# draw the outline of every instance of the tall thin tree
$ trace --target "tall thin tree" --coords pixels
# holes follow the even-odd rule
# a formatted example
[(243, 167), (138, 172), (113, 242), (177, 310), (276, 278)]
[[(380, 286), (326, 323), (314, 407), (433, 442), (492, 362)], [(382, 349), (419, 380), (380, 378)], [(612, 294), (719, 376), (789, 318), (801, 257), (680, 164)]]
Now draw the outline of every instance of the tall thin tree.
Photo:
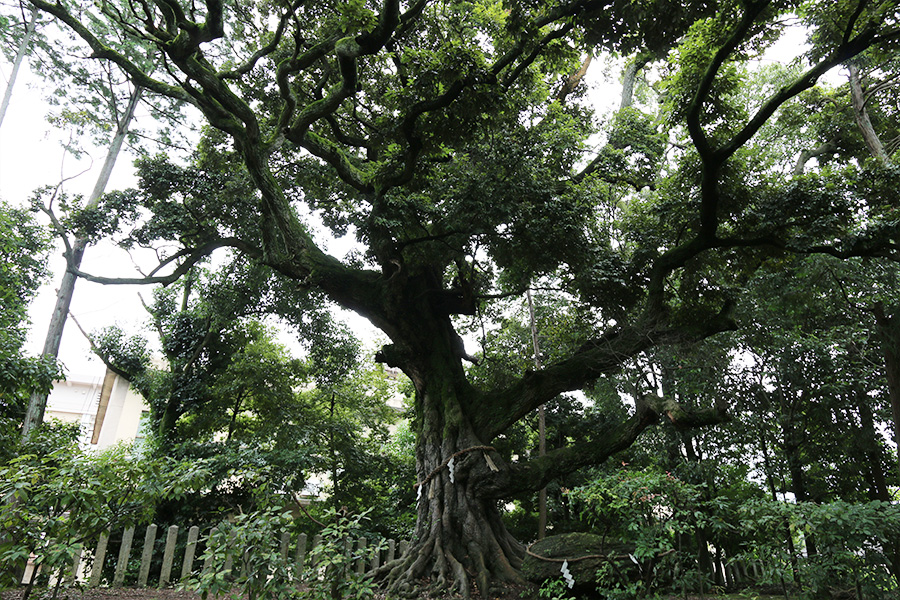
[[(73, 271), (80, 267), (89, 240), (83, 238), (77, 238), (68, 250), (68, 266), (59, 285), (56, 304), (52, 314), (42, 353), (46, 357), (57, 357), (77, 278)], [(96, 206), (104, 192), (126, 137), (142, 92), (141, 86), (135, 86), (132, 91), (125, 111), (118, 120), (117, 128), (109, 146), (104, 163), (86, 204), (88, 208)], [(25, 417), (22, 432), (23, 439), (43, 421), (48, 396), (47, 392), (36, 392), (31, 395)]]

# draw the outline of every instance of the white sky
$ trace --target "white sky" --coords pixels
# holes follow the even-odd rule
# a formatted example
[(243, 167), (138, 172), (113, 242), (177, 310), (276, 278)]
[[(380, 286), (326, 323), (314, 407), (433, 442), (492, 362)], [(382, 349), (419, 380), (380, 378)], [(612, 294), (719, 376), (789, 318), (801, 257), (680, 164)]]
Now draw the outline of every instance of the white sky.
[[(94, 149), (80, 162), (62, 151), (65, 133), (50, 126), (44, 118), (49, 108), (40, 89), (34, 86), (35, 78), (23, 64), (6, 118), (0, 129), (0, 197), (15, 205), (24, 205), (35, 188), (55, 184), (63, 177), (76, 177), (65, 185), (68, 191), (87, 195), (93, 185), (105, 155), (105, 149)], [(81, 280), (77, 283), (71, 311), (87, 332), (117, 323), (127, 331), (137, 331), (146, 318), (137, 296), (139, 292), (149, 299), (150, 286), (105, 286)], [(51, 265), (54, 274), (30, 308), (32, 326), (28, 349), (30, 354), (40, 354), (50, 314), (55, 303), (55, 288), (65, 265), (60, 250), (53, 253)], [(88, 344), (70, 319), (65, 330), (59, 355), (70, 376), (102, 376), (103, 364), (91, 355)], [(101, 245), (88, 247), (82, 267), (87, 273), (128, 275), (130, 260), (114, 248)], [(133, 156), (123, 150), (106, 191), (134, 186)], [(596, 63), (589, 71), (588, 78), (593, 78), (598, 104), (614, 105), (618, 99), (617, 84), (600, 81), (602, 66)], [(802, 50), (802, 32), (781, 42), (771, 55), (780, 57), (795, 55)], [(373, 327), (359, 319), (353, 319), (350, 325), (370, 339), (375, 335)], [(11, 67), (8, 63), (0, 63), (0, 72), (4, 89)]]

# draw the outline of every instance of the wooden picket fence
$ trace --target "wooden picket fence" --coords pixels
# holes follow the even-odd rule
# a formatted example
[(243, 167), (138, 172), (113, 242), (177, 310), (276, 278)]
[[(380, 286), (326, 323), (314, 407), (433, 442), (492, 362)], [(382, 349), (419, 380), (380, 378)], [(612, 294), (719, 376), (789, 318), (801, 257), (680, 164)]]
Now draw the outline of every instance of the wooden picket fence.
[[(63, 577), (67, 586), (78, 582), (91, 587), (106, 585), (122, 588), (128, 580), (134, 582), (134, 568), (137, 566), (137, 587), (165, 587), (188, 581), (192, 575), (211, 570), (231, 571), (234, 557), (231, 553), (226, 556), (224, 565), (212, 565), (209, 556), (201, 564), (202, 544), (199, 527), (193, 525), (187, 529), (187, 537), (182, 550), (178, 539), (183, 539), (183, 528), (173, 525), (166, 529), (161, 561), (157, 541), (160, 527), (151, 523), (144, 531), (139, 567), (133, 562), (136, 528), (131, 527), (122, 531), (112, 580), (104, 579), (104, 569), (109, 558), (110, 531), (102, 533), (94, 547), (76, 552), (74, 562)], [(292, 560), (295, 579), (301, 580), (313, 570), (308, 555), (321, 541), (321, 535), (313, 536), (310, 546), (307, 534), (303, 533), (295, 536), (285, 532), (280, 535), (279, 544), (282, 560)], [(401, 555), (407, 550), (410, 542), (388, 539), (378, 552), (374, 553), (371, 561), (357, 560), (354, 566), (358, 574), (364, 574)], [(361, 552), (369, 544), (365, 537), (356, 540), (344, 539), (347, 555), (354, 544)], [(23, 583), (30, 580), (34, 566), (30, 563), (23, 576)]]

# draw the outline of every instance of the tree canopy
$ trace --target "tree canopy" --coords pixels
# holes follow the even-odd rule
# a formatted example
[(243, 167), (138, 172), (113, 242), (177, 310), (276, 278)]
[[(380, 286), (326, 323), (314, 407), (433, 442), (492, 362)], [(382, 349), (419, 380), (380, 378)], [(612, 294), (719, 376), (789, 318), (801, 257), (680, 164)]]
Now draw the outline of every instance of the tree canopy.
[[(434, 586), (470, 593), (470, 572), (478, 589), (489, 590), (492, 581), (518, 580), (524, 549), (501, 522), (496, 500), (539, 489), (551, 479), (600, 462), (631, 445), (647, 427), (663, 419), (681, 430), (724, 421), (726, 405), (648, 385), (634, 386), (633, 408), (597, 419), (577, 444), (556, 447), (544, 456), (501, 456), (495, 445), (527, 414), (565, 392), (602, 387), (602, 381), (658, 349), (682, 349), (738, 327), (736, 307), (747, 301), (746, 285), (762, 267), (778, 270), (791, 256), (819, 255), (887, 262), (897, 257), (896, 168), (890, 160), (866, 160), (858, 143), (841, 143), (831, 121), (807, 107), (841, 105), (840, 94), (817, 86), (821, 77), (838, 66), (893, 55), (900, 33), (896, 1), (749, 1), (696, 2), (575, 0), (545, 3), (477, 1), (250, 3), (155, 1), (90, 3), (29, 0), (86, 44), (91, 60), (113, 63), (146, 91), (197, 107), (209, 126), (187, 169), (164, 157), (144, 162), (140, 189), (108, 196), (100, 205), (67, 221), (82, 232), (120, 231), (122, 244), (157, 247), (162, 262), (143, 279), (77, 274), (99, 282), (174, 283), (217, 250), (271, 272), (284, 311), (325, 301), (366, 317), (390, 339), (376, 358), (408, 375), (415, 389), (417, 536), (411, 551), (382, 570), (397, 591), (409, 591), (423, 575), (433, 575)], [(482, 335), (483, 349), (466, 348), (461, 333), (491, 329), (529, 289), (551, 289), (569, 322), (538, 370), (524, 360), (489, 361), (490, 356), (520, 352), (500, 336)], [(621, 109), (600, 121), (580, 83), (589, 54), (627, 57)], [(760, 74), (751, 67), (792, 21), (807, 30), (809, 49), (787, 68)], [(359, 250), (340, 257), (322, 237), (354, 236)], [(138, 43), (149, 58), (139, 61), (121, 48)], [(650, 65), (656, 78), (641, 92), (640, 73)]]

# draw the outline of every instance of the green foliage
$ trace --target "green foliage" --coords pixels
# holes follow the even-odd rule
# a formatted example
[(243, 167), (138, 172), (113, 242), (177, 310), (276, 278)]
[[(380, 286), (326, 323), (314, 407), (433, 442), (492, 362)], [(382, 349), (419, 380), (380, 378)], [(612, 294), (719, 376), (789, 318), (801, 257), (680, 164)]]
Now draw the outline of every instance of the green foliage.
[(603, 535), (635, 549), (629, 554), (640, 564), (643, 577), (637, 580), (626, 579), (612, 563), (608, 563), (597, 572), (598, 589), (612, 597), (628, 598), (638, 596), (640, 591), (667, 583), (671, 569), (678, 563), (676, 551), (681, 549), (679, 539), (701, 527), (705, 518), (701, 509), (700, 489), (680, 480), (669, 473), (648, 469), (643, 472), (624, 470), (613, 476), (597, 478), (586, 485), (570, 492), (574, 499), (582, 504), (581, 517)]
[(640, 472), (623, 469), (618, 475), (597, 479), (571, 492), (572, 496), (584, 505), (581, 511), (582, 519), (606, 535), (620, 536), (621, 540), (635, 543), (635, 557), (641, 560), (651, 559), (674, 549), (676, 536), (690, 531), (698, 525), (700, 492), (697, 487), (680, 480), (667, 472), (660, 472), (650, 469)]
[[(215, 567), (197, 576), (187, 585), (204, 598), (231, 595), (236, 598), (246, 597), (252, 600), (307, 598), (314, 600), (361, 600), (374, 597), (375, 581), (358, 573), (357, 564), (361, 561), (370, 564), (374, 556), (383, 549), (376, 543), (360, 550), (355, 543), (365, 528), (366, 513), (350, 515), (330, 509), (323, 515), (327, 522), (320, 532), (321, 541), (311, 549), (305, 560), (309, 567), (302, 573), (297, 572), (294, 557), (281, 551), (281, 534), (296, 529), (292, 512), (271, 505), (249, 513), (238, 513), (215, 527), (205, 541), (205, 550), (201, 558)], [(226, 569), (227, 557), (231, 557), (230, 569)]]
[[(233, 598), (248, 598), (252, 600), (269, 600), (295, 598), (300, 597), (298, 586), (292, 581), (295, 575), (293, 556), (284, 555), (280, 550), (280, 535), (290, 531), (293, 520), (291, 512), (274, 506), (249, 513), (240, 513), (217, 525), (205, 540), (205, 550), (200, 559), (210, 562), (213, 568), (205, 569), (187, 585), (205, 599), (209, 596), (218, 597), (233, 594)], [(231, 569), (225, 570), (227, 564), (231, 565)]]
[(47, 274), (46, 262), (50, 246), (49, 231), (37, 223), (32, 212), (15, 208), (0, 200), (0, 462), (13, 456), (28, 399), (32, 392), (48, 392), (53, 380), (61, 375), (60, 368), (54, 360), (27, 356), (23, 350), (28, 323), (27, 308)]
[(362, 561), (369, 565), (374, 557), (383, 547), (378, 544), (368, 545), (362, 550), (352, 541), (359, 537), (369, 511), (350, 515), (329, 509), (325, 516), (328, 523), (321, 531), (322, 541), (310, 551), (309, 558), (315, 570), (309, 580), (309, 588), (308, 597), (314, 600), (361, 600), (374, 597), (376, 585), (373, 579), (357, 572), (357, 562)]
[(575, 600), (575, 597), (567, 595), (568, 591), (567, 584), (564, 579), (561, 578), (557, 579), (551, 579), (547, 580), (543, 583), (538, 591), (538, 597), (547, 599), (548, 600)]
[[(758, 560), (764, 565), (763, 582), (780, 585), (785, 581), (797, 583), (802, 598), (815, 598), (832, 590), (853, 589), (867, 597), (879, 598), (890, 597), (890, 591), (896, 589), (896, 584), (887, 567), (892, 558), (900, 528), (900, 509), (894, 504), (876, 501), (856, 504), (839, 501), (822, 504), (761, 501), (745, 502), (738, 510), (740, 527), (748, 537), (741, 559)], [(797, 545), (814, 538), (819, 551), (815, 554), (792, 552), (787, 545), (786, 534), (792, 536)]]
[(71, 564), (76, 552), (95, 542), (102, 531), (149, 521), (158, 502), (181, 498), (201, 484), (205, 476), (203, 463), (180, 463), (170, 459), (150, 458), (134, 452), (132, 448), (122, 445), (98, 454), (78, 450), (70, 433), (68, 444), (59, 443), (67, 438), (56, 434), (49, 437), (38, 435), (23, 448), (36, 453), (21, 453), (0, 468), (0, 522), (5, 533), (0, 546), (0, 564), (4, 573), (14, 573), (18, 564), (34, 552), (38, 565), (44, 564), (47, 572), (54, 573)]
[[(733, 504), (761, 494), (746, 478), (764, 479), (768, 495), (846, 501), (886, 495), (886, 387), (865, 315), (892, 294), (898, 228), (895, 165), (867, 162), (844, 87), (814, 87), (818, 75), (849, 59), (865, 68), (875, 124), (896, 136), (896, 94), (889, 92), (896, 60), (897, 2), (617, 0), (600, 4), (482, 0), (408, 4), (329, 0), (287, 6), (270, 2), (184, 8), (118, 2), (61, 4), (35, 0), (49, 13), (91, 26), (73, 29), (100, 54), (127, 68), (154, 92), (196, 105), (211, 126), (185, 166), (161, 156), (142, 160), (140, 188), (111, 196), (95, 211), (72, 210), (67, 225), (95, 238), (118, 230), (121, 244), (166, 248), (165, 266), (188, 274), (158, 295), (152, 310), (167, 368), (147, 369), (139, 346), (110, 331), (101, 345), (138, 376), (134, 380), (151, 402), (162, 452), (221, 456), (213, 484), (279, 482), (278, 494), (296, 492), (308, 471), (330, 472), (333, 500), (357, 510), (382, 493), (386, 481), (411, 478), (412, 469), (377, 459), (389, 417), (379, 408), (390, 391), (382, 375), (359, 360), (360, 345), (327, 316), (330, 301), (365, 317), (390, 338), (379, 358), (413, 380), (412, 424), (422, 463), (432, 467), (473, 440), (496, 446), (504, 461), (499, 476), (466, 465), (464, 499), (493, 508), (509, 489), (528, 494), (551, 475), (572, 477), (577, 468), (601, 462), (658, 422), (646, 448), (628, 451), (648, 472), (627, 471), (587, 483), (579, 493), (594, 526), (633, 545), (645, 572), (640, 584), (603, 578), (609, 594), (644, 594), (666, 582), (651, 563), (706, 562), (696, 581), (712, 576), (710, 547), (732, 560), (750, 534), (735, 527)], [(564, 94), (584, 50), (642, 54), (622, 61), (648, 68), (653, 93), (606, 117), (595, 114), (578, 93)], [(467, 559), (479, 535), (441, 496), (432, 499), (445, 513), (431, 524), (437, 537), (406, 579)], [(757, 69), (754, 63), (795, 18), (810, 26), (811, 51), (791, 66)], [(543, 367), (535, 368), (518, 299), (536, 287), (557, 292), (540, 307)], [(294, 361), (258, 323), (272, 314), (293, 326), (308, 347), (306, 361)], [(564, 459), (533, 462), (535, 435), (527, 416), (547, 404), (552, 444)], [(361, 246), (341, 259), (315, 229), (319, 219), (336, 235), (353, 234)], [(458, 332), (481, 334), (480, 364), (465, 370)], [(846, 260), (847, 270), (793, 261), (791, 256), (829, 255)], [(735, 423), (714, 433), (696, 434), (690, 428), (719, 420), (730, 402)], [(203, 270), (199, 261), (215, 249), (228, 247), (222, 270)], [(842, 574), (864, 568), (839, 553), (830, 569)], [(586, 389), (595, 405), (589, 409), (563, 393)], [(742, 324), (746, 335), (699, 342)], [(253, 500), (243, 488), (229, 498), (249, 511)], [(85, 121), (80, 106), (62, 113), (77, 127)], [(492, 568), (466, 563), (482, 582)], [(819, 532), (820, 547), (838, 546)]]

